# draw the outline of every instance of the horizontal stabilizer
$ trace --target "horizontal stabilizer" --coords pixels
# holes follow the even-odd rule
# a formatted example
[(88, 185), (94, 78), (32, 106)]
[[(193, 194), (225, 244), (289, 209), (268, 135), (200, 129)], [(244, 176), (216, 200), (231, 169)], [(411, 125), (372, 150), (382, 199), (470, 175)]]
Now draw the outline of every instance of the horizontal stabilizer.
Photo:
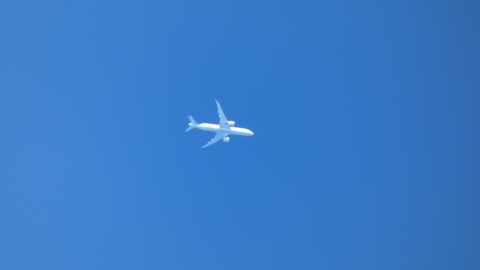
[(191, 130), (197, 126), (197, 124), (193, 117), (191, 116), (187, 116), (188, 119), (189, 117), (190, 123), (188, 125), (190, 126), (184, 131), (187, 132)]

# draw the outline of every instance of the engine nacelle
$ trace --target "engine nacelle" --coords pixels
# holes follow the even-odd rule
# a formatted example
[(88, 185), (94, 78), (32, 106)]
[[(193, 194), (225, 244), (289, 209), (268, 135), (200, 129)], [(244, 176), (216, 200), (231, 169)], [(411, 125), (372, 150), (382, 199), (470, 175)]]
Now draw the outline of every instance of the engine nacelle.
[(230, 138), (226, 136), (223, 138), (224, 143), (225, 142), (229, 142)]
[(235, 122), (236, 121), (227, 121), (228, 125), (230, 126), (234, 126)]

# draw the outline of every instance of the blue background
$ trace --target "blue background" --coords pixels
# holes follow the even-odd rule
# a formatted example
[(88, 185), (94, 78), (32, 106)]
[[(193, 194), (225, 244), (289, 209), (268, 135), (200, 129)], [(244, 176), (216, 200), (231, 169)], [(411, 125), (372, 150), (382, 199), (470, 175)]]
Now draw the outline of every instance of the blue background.
[[(476, 1), (2, 1), (0, 5), (0, 269), (480, 269), (480, 4)], [(197, 130), (185, 133), (190, 113), (200, 122), (218, 122), (214, 98), (219, 100), (228, 118), (256, 133), (253, 137), (233, 136), (228, 144), (222, 142), (200, 149), (214, 134)]]

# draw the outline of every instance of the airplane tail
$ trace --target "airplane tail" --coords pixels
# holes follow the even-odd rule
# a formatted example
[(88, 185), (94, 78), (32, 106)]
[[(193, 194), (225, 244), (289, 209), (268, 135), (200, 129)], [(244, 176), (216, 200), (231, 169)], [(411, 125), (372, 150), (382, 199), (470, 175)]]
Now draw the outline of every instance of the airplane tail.
[(190, 123), (188, 125), (190, 126), (184, 131), (187, 132), (191, 130), (197, 126), (195, 125), (199, 125), (197, 123), (192, 116), (187, 116), (188, 119), (189, 117)]

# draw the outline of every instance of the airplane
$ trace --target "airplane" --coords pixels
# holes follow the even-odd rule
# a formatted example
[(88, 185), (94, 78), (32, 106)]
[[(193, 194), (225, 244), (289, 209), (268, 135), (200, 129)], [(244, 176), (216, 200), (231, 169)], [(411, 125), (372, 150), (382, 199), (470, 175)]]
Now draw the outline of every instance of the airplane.
[(195, 128), (202, 130), (216, 132), (216, 136), (201, 148), (207, 147), (223, 139), (224, 142), (229, 142), (230, 138), (229, 139), (228, 135), (232, 135), (251, 136), (255, 134), (252, 131), (246, 128), (234, 127), (235, 122), (227, 119), (221, 107), (219, 101), (215, 100), (217, 106), (220, 122), (219, 120), (219, 124), (215, 124), (205, 123), (198, 124), (191, 115), (186, 117), (190, 119), (189, 127), (184, 131), (187, 132)]

